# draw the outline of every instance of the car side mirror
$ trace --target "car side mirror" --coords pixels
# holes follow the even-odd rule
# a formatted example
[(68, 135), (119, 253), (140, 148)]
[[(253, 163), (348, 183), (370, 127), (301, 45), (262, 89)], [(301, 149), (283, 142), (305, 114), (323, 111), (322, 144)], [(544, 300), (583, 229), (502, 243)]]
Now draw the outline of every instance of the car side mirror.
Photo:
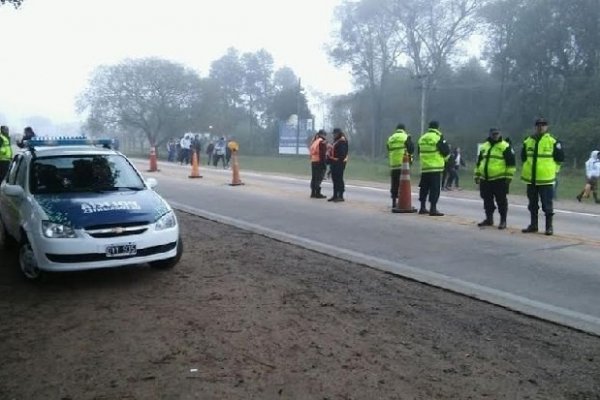
[(22, 198), (24, 197), (24, 190), (21, 186), (17, 185), (13, 185), (7, 184), (4, 187), (4, 193), (8, 196)]
[(147, 184), (149, 188), (153, 189), (154, 188), (158, 185), (158, 180), (157, 182), (156, 178), (150, 177), (146, 179), (146, 184)]

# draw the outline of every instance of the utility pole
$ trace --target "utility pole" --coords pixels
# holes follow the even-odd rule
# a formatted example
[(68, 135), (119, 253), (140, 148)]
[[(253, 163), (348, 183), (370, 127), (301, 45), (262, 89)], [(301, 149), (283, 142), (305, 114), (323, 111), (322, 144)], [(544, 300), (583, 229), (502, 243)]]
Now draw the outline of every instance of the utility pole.
[(299, 150), (300, 130), (300, 104), (301, 84), (301, 80), (302, 79), (298, 78), (298, 82), (297, 101), (297, 118), (296, 147), (296, 154), (299, 154)]
[(425, 83), (426, 75), (420, 75), (419, 78), (420, 78), (421, 86), (421, 106), (420, 119), (421, 127), (420, 134), (424, 133), (425, 127), (425, 119), (426, 91), (426, 87)]

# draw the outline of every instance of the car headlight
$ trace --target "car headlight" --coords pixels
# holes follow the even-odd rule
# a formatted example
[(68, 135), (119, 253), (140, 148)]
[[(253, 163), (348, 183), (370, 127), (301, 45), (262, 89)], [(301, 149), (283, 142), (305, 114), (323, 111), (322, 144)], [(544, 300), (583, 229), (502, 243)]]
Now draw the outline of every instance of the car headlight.
[(50, 238), (75, 238), (76, 236), (74, 229), (71, 226), (55, 223), (48, 221), (42, 221), (42, 231), (45, 237)]
[(162, 230), (175, 227), (177, 223), (175, 215), (172, 211), (169, 211), (168, 213), (164, 215), (156, 222), (155, 227), (156, 230)]

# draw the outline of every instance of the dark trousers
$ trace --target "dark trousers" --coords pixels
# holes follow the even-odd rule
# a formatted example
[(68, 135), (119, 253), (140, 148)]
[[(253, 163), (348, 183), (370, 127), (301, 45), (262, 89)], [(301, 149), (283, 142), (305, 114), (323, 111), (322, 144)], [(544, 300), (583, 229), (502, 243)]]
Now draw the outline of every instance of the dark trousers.
[(508, 191), (508, 183), (506, 179), (499, 179), (491, 181), (482, 180), (480, 183), (480, 195), (483, 200), (486, 217), (491, 218), (496, 208), (496, 203), (501, 218), (506, 218), (508, 207), (507, 193)]
[(528, 184), (527, 186), (528, 208), (532, 216), (537, 216), (539, 208), (538, 200), (542, 201), (541, 202), (541, 206), (543, 211), (546, 216), (553, 216), (553, 185), (538, 185)]
[(419, 194), (419, 199), (421, 203), (421, 206), (424, 206), (428, 197), (432, 208), (435, 208), (438, 201), (440, 195), (441, 183), (441, 172), (427, 172), (421, 174), (419, 186), (420, 187)]
[(390, 171), (391, 181), (391, 187), (390, 191), (391, 195), (391, 198), (398, 198), (399, 194), (399, 189), (401, 173), (401, 169), (393, 169)]
[(311, 162), (311, 171), (312, 173), (310, 186), (312, 191), (316, 194), (321, 193), (321, 184), (324, 178), (326, 170), (326, 164), (319, 162)]
[(3, 160), (1, 161), (0, 162), (0, 183), (3, 181), (8, 171), (11, 161), (9, 160)]
[(454, 183), (457, 188), (459, 187), (459, 179), (458, 170), (455, 168), (450, 168), (447, 173), (448, 175), (447, 180), (445, 186), (447, 188), (451, 188), (453, 183)]
[(335, 162), (331, 164), (331, 176), (333, 183), (333, 197), (342, 197), (345, 190), (344, 177), (344, 172), (346, 163), (342, 162)]
[(225, 155), (220, 155), (216, 154), (218, 155), (213, 155), (213, 166), (217, 167), (220, 159), (222, 162), (223, 167), (224, 169), (226, 165), (225, 162)]

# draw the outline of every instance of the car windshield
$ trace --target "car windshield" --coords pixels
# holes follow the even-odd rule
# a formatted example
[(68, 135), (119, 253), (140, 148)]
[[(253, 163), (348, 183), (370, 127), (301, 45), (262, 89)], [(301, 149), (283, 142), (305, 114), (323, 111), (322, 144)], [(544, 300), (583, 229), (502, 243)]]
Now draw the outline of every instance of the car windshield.
[(142, 179), (126, 158), (120, 155), (67, 155), (63, 156), (44, 157), (34, 159), (31, 165), (30, 183), (31, 193), (36, 194), (45, 194), (102, 191), (133, 190), (141, 190), (145, 188)]

